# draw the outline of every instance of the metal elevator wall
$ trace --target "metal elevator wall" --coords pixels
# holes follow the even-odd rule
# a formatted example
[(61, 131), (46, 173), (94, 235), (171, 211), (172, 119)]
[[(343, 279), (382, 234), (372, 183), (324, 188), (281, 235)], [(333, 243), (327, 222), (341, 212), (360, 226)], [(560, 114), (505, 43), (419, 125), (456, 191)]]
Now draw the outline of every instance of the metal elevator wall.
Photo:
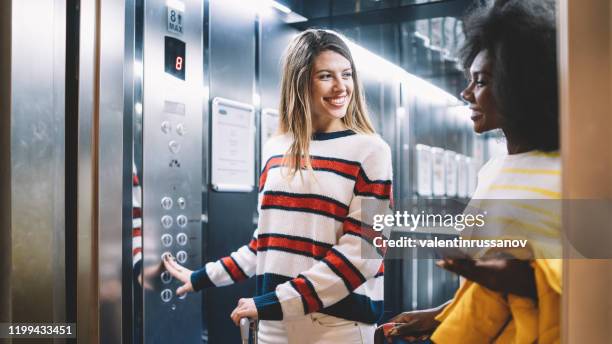
[(2, 54), (0, 69), (3, 73), (0, 93), (2, 134), (0, 156), (2, 160), (0, 214), (3, 234), (0, 243), (2, 284), (0, 288), (0, 322), (62, 322), (66, 320), (65, 304), (66, 298), (65, 271), (66, 261), (64, 241), (65, 211), (64, 197), (65, 189), (65, 105), (64, 101), (65, 67), (66, 2), (62, 0), (39, 0), (35, 1), (3, 1), (0, 13), (2, 24), (1, 44)]
[[(211, 108), (210, 101), (216, 97), (220, 97), (253, 105), (255, 81), (255, 9), (238, 0), (213, 0), (205, 3), (208, 23), (204, 30), (208, 41), (207, 52), (204, 59), (209, 61), (205, 62), (209, 99), (208, 114)], [(209, 177), (203, 185), (203, 218), (209, 221), (203, 224), (204, 252), (204, 263), (227, 255), (241, 246), (248, 243), (255, 228), (254, 221), (256, 213), (257, 190), (246, 193), (212, 191)], [(253, 297), (255, 281), (251, 279), (238, 285), (221, 288), (213, 288), (204, 292), (203, 310), (205, 327), (208, 331), (208, 342), (213, 343), (230, 343), (239, 342), (239, 331), (231, 321), (229, 315), (241, 297)], [(211, 151), (207, 144), (205, 153), (210, 157)], [(211, 131), (207, 129), (206, 133), (210, 144)], [(204, 118), (210, 126), (209, 115)]]

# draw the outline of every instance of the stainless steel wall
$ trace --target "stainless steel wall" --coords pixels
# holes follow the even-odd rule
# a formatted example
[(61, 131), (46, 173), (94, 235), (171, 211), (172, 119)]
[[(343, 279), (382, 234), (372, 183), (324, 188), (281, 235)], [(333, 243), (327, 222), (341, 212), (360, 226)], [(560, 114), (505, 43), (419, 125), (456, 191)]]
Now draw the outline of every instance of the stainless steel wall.
[(123, 339), (124, 323), (123, 314), (124, 296), (122, 290), (124, 283), (131, 283), (131, 279), (124, 281), (123, 274), (124, 257), (123, 252), (124, 239), (131, 237), (131, 230), (125, 230), (123, 218), (128, 214), (124, 213), (124, 188), (130, 185), (130, 179), (124, 179), (124, 169), (129, 169), (130, 164), (124, 166), (124, 105), (127, 89), (131, 88), (130, 75), (126, 73), (125, 66), (132, 61), (129, 51), (126, 51), (126, 16), (126, 8), (133, 2), (117, 0), (99, 2), (99, 32), (98, 36), (99, 62), (97, 113), (96, 120), (98, 146), (94, 148), (94, 159), (97, 166), (94, 179), (97, 184), (97, 196), (98, 256), (98, 284), (100, 315), (99, 338), (101, 342), (119, 342)]
[[(209, 79), (204, 81), (209, 85), (209, 100), (221, 97), (253, 105), (255, 81), (255, 19), (256, 14), (253, 6), (248, 6), (241, 0), (211, 0), (206, 2), (208, 17), (208, 41), (205, 73)], [(255, 228), (254, 221), (256, 209), (257, 194), (255, 190), (248, 193), (217, 192), (210, 189), (210, 179), (204, 183), (204, 198), (203, 217), (209, 221), (203, 226), (205, 245), (204, 250), (205, 256), (204, 261), (211, 261), (227, 255), (241, 246), (248, 243)], [(223, 288), (214, 288), (204, 293), (204, 314), (209, 343), (228, 343), (239, 342), (239, 332), (228, 316), (240, 297), (252, 297), (255, 291), (253, 279), (240, 285)], [(210, 157), (210, 146), (205, 154)], [(205, 134), (210, 135), (210, 130)]]
[[(8, 305), (4, 304), (2, 314), (14, 322), (60, 322), (65, 320), (64, 187), (64, 111), (65, 21), (66, 3), (60, 0), (40, 0), (36, 1), (13, 1), (3, 2), (2, 20), (4, 25), (11, 25), (11, 30), (2, 30), (3, 48), (11, 47), (2, 51), (3, 84), (2, 95), (4, 131), (10, 131), (10, 135), (2, 135), (5, 141), (2, 147), (3, 168), (2, 189), (8, 196), (3, 196), (2, 217), (4, 226), (1, 250), (7, 252), (4, 261), (11, 265), (7, 278), (3, 278), (3, 298)], [(9, 267), (3, 264), (3, 273)], [(10, 168), (10, 176), (6, 168)]]
[(299, 31), (283, 22), (281, 18), (274, 13), (260, 19), (260, 36), (258, 37), (259, 49), (259, 56), (258, 61), (259, 65), (258, 92), (261, 98), (261, 108), (279, 109), (280, 96), (282, 65), (282, 56), (291, 38), (299, 32)]

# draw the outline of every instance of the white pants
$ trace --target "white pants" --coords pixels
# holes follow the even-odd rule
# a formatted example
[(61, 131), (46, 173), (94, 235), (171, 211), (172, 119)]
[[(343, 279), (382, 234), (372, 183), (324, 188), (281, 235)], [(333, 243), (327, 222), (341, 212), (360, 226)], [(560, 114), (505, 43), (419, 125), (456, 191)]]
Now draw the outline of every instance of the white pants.
[(372, 344), (376, 327), (374, 324), (367, 324), (343, 319), (319, 313), (312, 313), (297, 320), (287, 321), (259, 321), (258, 344)]

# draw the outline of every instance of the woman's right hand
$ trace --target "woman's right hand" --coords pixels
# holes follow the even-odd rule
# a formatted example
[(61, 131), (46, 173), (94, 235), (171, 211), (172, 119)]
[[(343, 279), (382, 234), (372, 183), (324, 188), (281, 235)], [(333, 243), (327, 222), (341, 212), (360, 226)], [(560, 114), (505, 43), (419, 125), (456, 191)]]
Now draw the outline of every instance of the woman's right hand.
[(191, 275), (193, 271), (186, 268), (177, 263), (175, 258), (170, 254), (166, 254), (163, 258), (163, 263), (166, 269), (172, 276), (180, 281), (184, 284), (177, 289), (176, 293), (179, 297), (189, 292), (194, 292), (194, 290), (191, 281)]

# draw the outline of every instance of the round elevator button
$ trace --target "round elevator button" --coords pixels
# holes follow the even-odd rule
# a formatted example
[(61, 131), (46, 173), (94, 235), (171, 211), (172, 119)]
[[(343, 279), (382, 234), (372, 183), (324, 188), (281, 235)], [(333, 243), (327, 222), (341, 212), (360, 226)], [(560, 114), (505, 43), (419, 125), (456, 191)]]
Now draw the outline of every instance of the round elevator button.
[(168, 229), (173, 226), (173, 221), (172, 217), (168, 215), (164, 215), (161, 219), (162, 226), (167, 229)]
[(176, 131), (178, 135), (183, 136), (186, 134), (186, 129), (183, 123), (179, 123), (176, 127)]
[(184, 246), (187, 244), (188, 238), (187, 234), (183, 233), (179, 233), (176, 238), (178, 244), (182, 246)]
[(171, 124), (167, 121), (163, 121), (161, 124), (161, 129), (163, 133), (168, 134), (171, 130)]
[(179, 251), (178, 253), (177, 251), (176, 257), (177, 261), (182, 264), (186, 263), (187, 259), (188, 256), (186, 251)]
[(169, 302), (172, 298), (172, 291), (169, 289), (164, 289), (161, 293), (161, 295), (160, 295), (163, 302)]
[(182, 228), (186, 227), (188, 220), (186, 216), (184, 215), (179, 215), (176, 220), (178, 225)]
[(186, 198), (180, 197), (177, 199), (177, 203), (180, 209), (185, 209), (186, 205), (186, 200), (184, 199)]
[(180, 143), (177, 142), (173, 140), (168, 143), (169, 148), (172, 153), (177, 154), (180, 150), (181, 146)]
[(161, 204), (164, 209), (169, 210), (172, 208), (173, 204), (173, 202), (171, 198), (169, 197), (163, 197), (161, 201)]
[(172, 277), (170, 273), (167, 271), (163, 271), (160, 276), (161, 280), (164, 284), (168, 284), (172, 281)]
[(161, 241), (164, 246), (167, 247), (171, 246), (172, 244), (173, 239), (171, 235), (169, 234), (163, 234), (161, 237)]

